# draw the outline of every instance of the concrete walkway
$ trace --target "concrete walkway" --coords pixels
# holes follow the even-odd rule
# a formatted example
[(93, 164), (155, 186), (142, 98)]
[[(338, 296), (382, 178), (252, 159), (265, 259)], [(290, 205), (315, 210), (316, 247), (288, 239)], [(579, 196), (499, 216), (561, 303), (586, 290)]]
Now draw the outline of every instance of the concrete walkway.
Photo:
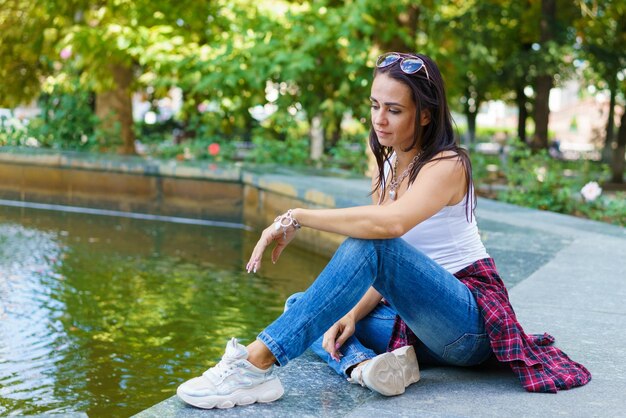
[(587, 386), (554, 394), (526, 393), (508, 367), (495, 365), (478, 368), (431, 368), (422, 370), (422, 381), (408, 388), (403, 396), (386, 398), (361, 387), (348, 384), (308, 352), (300, 358), (277, 371), (286, 389), (284, 397), (275, 403), (222, 410), (204, 411), (188, 407), (174, 396), (135, 416), (140, 418), (157, 417), (207, 417), (212, 416), (297, 417), (469, 417), (510, 416), (540, 417), (551, 416), (590, 417), (611, 417), (626, 416), (626, 253), (626, 229), (558, 214), (527, 209), (482, 199), (477, 210), (479, 224), (487, 249), (495, 259), (510, 291), (511, 300), (520, 321), (528, 333), (548, 332), (556, 337), (556, 345), (589, 369), (594, 379)]

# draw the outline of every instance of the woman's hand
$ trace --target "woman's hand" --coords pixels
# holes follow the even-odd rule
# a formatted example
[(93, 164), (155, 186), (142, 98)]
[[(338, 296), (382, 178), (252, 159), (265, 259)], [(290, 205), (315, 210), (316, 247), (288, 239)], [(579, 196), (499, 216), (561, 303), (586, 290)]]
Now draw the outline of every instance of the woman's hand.
[(329, 353), (334, 360), (339, 361), (340, 359), (338, 352), (339, 348), (343, 345), (348, 338), (354, 334), (356, 322), (352, 316), (346, 315), (338, 321), (324, 333), (322, 347)]
[(260, 269), (262, 257), (265, 250), (272, 242), (277, 242), (271, 254), (273, 263), (276, 263), (282, 252), (295, 236), (296, 232), (296, 228), (292, 226), (287, 227), (285, 232), (284, 228), (275, 229), (276, 223), (273, 223), (264, 230), (252, 253), (249, 261), (246, 266), (247, 273), (253, 272), (256, 273)]

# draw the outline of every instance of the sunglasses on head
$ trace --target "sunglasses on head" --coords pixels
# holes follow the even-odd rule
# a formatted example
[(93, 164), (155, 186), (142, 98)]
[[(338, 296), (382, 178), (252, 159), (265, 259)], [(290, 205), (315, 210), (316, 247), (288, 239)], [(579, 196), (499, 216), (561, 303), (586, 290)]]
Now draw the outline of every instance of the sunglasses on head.
[(376, 63), (376, 68), (385, 68), (399, 61), (400, 61), (400, 69), (406, 74), (416, 74), (420, 69), (424, 69), (428, 80), (430, 81), (429, 75), (426, 67), (424, 61), (420, 58), (413, 55), (394, 52), (390, 52), (379, 56)]

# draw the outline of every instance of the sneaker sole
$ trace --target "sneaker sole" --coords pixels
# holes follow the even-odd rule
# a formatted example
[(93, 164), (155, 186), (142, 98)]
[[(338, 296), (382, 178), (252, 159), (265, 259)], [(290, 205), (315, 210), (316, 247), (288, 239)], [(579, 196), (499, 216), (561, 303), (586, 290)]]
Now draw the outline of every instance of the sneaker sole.
[(248, 389), (240, 389), (228, 395), (198, 396), (191, 396), (186, 394), (179, 389), (176, 394), (185, 402), (195, 407), (203, 409), (214, 409), (212, 408), (224, 409), (231, 408), (237, 405), (249, 405), (255, 403), (265, 403), (272, 402), (282, 397), (284, 393), (284, 389), (281, 383), (278, 379), (273, 379), (258, 386)]
[(404, 393), (405, 389), (404, 375), (400, 363), (394, 354), (390, 352), (380, 355), (369, 361), (363, 373), (363, 381), (367, 387), (385, 396), (394, 396)]
[(412, 384), (418, 382), (420, 379), (420, 373), (418, 363), (415, 352), (414, 347), (409, 345), (409, 346), (402, 347), (397, 349), (392, 352), (398, 360), (400, 365), (403, 372), (405, 386), (407, 387)]

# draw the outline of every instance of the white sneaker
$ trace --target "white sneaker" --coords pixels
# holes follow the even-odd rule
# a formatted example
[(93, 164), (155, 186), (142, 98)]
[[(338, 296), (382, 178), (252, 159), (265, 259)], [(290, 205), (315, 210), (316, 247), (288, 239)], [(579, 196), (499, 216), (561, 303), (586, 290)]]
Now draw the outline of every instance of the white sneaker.
[(361, 363), (353, 369), (351, 376), (348, 380), (352, 383), (360, 384), (385, 396), (393, 396), (401, 394), (405, 392), (405, 388), (411, 384), (419, 381), (420, 377), (419, 368), (415, 353), (413, 346), (408, 345), (397, 349), (391, 352), (381, 354), (368, 361)]
[(236, 338), (232, 338), (226, 346), (225, 354), (217, 365), (204, 372), (202, 376), (194, 378), (180, 385), (177, 390), (177, 395), (185, 402), (196, 407), (205, 409), (220, 408), (230, 408), (236, 405), (246, 405), (258, 402), (271, 402), (280, 398), (284, 394), (284, 389), (279, 379), (272, 374), (272, 367), (266, 370), (261, 370), (247, 361), (248, 355), (246, 347), (238, 343)]

